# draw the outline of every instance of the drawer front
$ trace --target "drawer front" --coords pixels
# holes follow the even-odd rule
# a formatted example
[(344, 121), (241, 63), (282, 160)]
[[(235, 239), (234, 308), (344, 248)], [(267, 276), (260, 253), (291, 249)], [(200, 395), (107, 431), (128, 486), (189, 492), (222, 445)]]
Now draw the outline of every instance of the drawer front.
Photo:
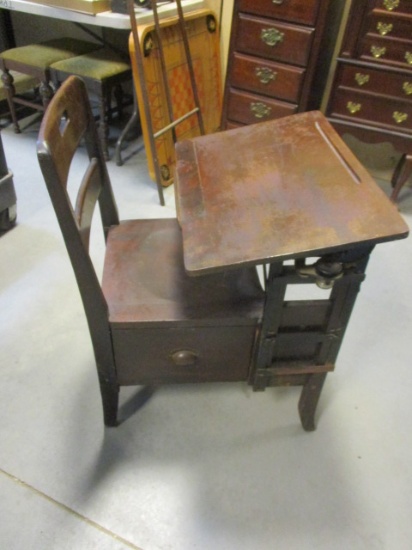
[(412, 69), (412, 42), (401, 41), (390, 38), (380, 38), (369, 35), (368, 34), (361, 43), (360, 54), (360, 58), (367, 60), (372, 60), (379, 63), (395, 63)]
[(335, 92), (328, 110), (328, 116), (344, 118), (353, 122), (363, 123), (407, 133), (412, 133), (412, 103), (394, 100), (390, 100), (386, 97), (381, 97), (374, 95), (370, 95), (352, 90), (338, 88)]
[(407, 40), (411, 40), (412, 36), (412, 18), (401, 18), (374, 10), (366, 19), (366, 33), (393, 38), (397, 38)]
[(337, 85), (357, 89), (360, 91), (371, 92), (392, 96), (400, 99), (412, 101), (412, 74), (402, 73), (393, 73), (382, 70), (383, 71), (349, 65), (340, 65), (337, 70)]
[(113, 329), (113, 338), (119, 383), (126, 385), (152, 383), (160, 384), (165, 383), (223, 381), (239, 381), (246, 380), (248, 376), (256, 330), (254, 326), (224, 326), (220, 327), (168, 328), (161, 329), (143, 328), (138, 330), (128, 329)]
[(302, 24), (313, 25), (316, 21), (320, 0), (240, 0), (238, 3), (240, 11), (258, 15), (265, 16)]
[(374, 0), (373, 4), (374, 8), (383, 10), (387, 12), (399, 14), (412, 14), (412, 5), (410, 0)]
[(235, 90), (231, 90), (229, 95), (228, 106), (228, 119), (234, 122), (245, 124), (251, 124), (279, 118), (296, 113), (298, 106), (295, 104), (279, 101), (261, 96)]
[(248, 56), (236, 53), (233, 58), (233, 64), (231, 74), (231, 82), (234, 87), (285, 100), (294, 102), (298, 102), (305, 73), (305, 70), (300, 68), (268, 61), (263, 61), (262, 59)]
[(315, 29), (301, 27), (289, 24), (281, 23), (274, 24), (268, 20), (240, 15), (237, 29), (236, 46), (236, 50), (248, 54), (257, 55), (269, 59), (285, 62), (305, 67), (308, 61), (314, 30)]

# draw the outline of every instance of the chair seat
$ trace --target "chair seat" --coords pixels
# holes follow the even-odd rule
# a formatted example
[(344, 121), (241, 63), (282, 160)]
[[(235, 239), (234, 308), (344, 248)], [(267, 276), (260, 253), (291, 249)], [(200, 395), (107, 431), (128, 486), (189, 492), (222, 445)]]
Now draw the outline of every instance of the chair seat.
[(184, 269), (181, 231), (176, 219), (123, 221), (109, 231), (102, 285), (109, 311), (109, 320), (118, 380), (121, 385), (207, 382), (216, 381), (242, 381), (248, 377), (258, 325), (263, 315), (264, 296), (254, 267), (189, 278)]
[(186, 274), (183, 263), (181, 230), (176, 219), (128, 220), (110, 229), (107, 241), (102, 286), (109, 310), (109, 320), (111, 325), (124, 326), (145, 323), (153, 325), (161, 319), (165, 322), (176, 322), (204, 325), (224, 317), (221, 324), (254, 325), (262, 314), (263, 294), (255, 268), (246, 268), (198, 277), (190, 277)]
[(61, 73), (71, 74), (85, 78), (91, 78), (95, 80), (102, 81), (123, 73), (131, 73), (131, 66), (119, 56), (115, 54), (107, 48), (103, 48), (95, 51), (53, 63), (52, 69)]
[(69, 38), (62, 38), (46, 41), (41, 43), (18, 47), (7, 50), (0, 54), (0, 58), (4, 61), (7, 66), (10, 63), (25, 65), (39, 69), (46, 69), (52, 64), (58, 61), (93, 51), (98, 47), (95, 43)]

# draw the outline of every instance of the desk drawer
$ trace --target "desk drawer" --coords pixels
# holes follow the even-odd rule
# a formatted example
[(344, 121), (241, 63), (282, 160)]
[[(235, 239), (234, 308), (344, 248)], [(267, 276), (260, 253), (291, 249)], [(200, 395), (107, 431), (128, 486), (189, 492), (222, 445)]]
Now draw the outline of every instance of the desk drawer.
[(359, 57), (368, 61), (372, 60), (378, 63), (391, 64), (391, 63), (403, 65), (412, 69), (412, 41), (396, 40), (389, 37), (382, 38), (377, 36), (367, 35), (362, 41), (360, 45), (360, 52)]
[(383, 10), (386, 12), (397, 14), (412, 14), (412, 3), (408, 0), (374, 0), (373, 2), (374, 8)]
[(280, 19), (287, 21), (310, 25), (315, 23), (319, 5), (319, 0), (278, 0), (274, 1), (266, 0), (239, 0), (239, 11)]
[(374, 10), (366, 19), (366, 34), (372, 34), (394, 38), (398, 38), (406, 40), (411, 40), (412, 18), (404, 17), (400, 18), (395, 15)]
[(338, 88), (334, 94), (329, 110), (329, 116), (336, 117), (341, 117), (354, 122), (371, 124), (378, 127), (384, 127), (395, 130), (399, 132), (412, 132), (412, 103), (393, 100), (383, 97), (362, 93), (352, 90)]
[(342, 64), (338, 67), (336, 84), (339, 86), (354, 88), (367, 92), (372, 92), (384, 95), (392, 96), (404, 100), (408, 99), (412, 101), (412, 73), (393, 73), (383, 69), (379, 70), (350, 65)]
[(252, 124), (278, 118), (296, 113), (298, 108), (297, 104), (283, 102), (257, 95), (231, 90), (229, 94), (228, 105), (228, 119), (242, 124)]
[(112, 330), (119, 384), (123, 385), (192, 382), (237, 381), (247, 380), (255, 339), (256, 325), (241, 326), (161, 328), (121, 329)]
[(258, 58), (235, 53), (233, 60), (232, 75), (231, 82), (233, 86), (268, 96), (286, 100), (294, 102), (298, 102), (301, 88), (305, 73), (304, 69), (288, 65), (263, 60)]
[(306, 66), (308, 61), (314, 30), (313, 28), (306, 28), (284, 23), (273, 23), (268, 20), (240, 15), (238, 23), (236, 39), (236, 50), (244, 53), (261, 56), (267, 59), (272, 59), (278, 61), (287, 62), (295, 65)]

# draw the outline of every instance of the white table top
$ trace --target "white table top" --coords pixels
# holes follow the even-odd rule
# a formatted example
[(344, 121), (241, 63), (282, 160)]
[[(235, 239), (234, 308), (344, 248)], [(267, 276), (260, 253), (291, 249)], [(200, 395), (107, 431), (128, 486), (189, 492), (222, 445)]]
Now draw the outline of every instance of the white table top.
[[(6, 9), (12, 11), (16, 11), (79, 23), (109, 28), (122, 29), (126, 30), (131, 28), (129, 15), (125, 14), (116, 13), (109, 11), (99, 13), (95, 15), (89, 14), (67, 9), (53, 7), (48, 5), (35, 3), (25, 0), (0, 0), (0, 8)], [(149, 23), (153, 21), (152, 11), (142, 8), (135, 8), (137, 24)], [(191, 11), (204, 7), (204, 0), (182, 0), (182, 7), (184, 12)], [(158, 9), (159, 17), (176, 16), (177, 12), (175, 4), (168, 4)]]

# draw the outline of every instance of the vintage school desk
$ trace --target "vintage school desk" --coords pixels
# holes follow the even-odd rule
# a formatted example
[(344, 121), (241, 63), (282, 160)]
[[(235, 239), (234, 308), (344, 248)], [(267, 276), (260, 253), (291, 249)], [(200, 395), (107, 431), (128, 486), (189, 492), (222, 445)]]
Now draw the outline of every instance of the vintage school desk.
[[(177, 212), (183, 235), (185, 269), (193, 276), (249, 265), (265, 265), (265, 305), (254, 352), (255, 356), (248, 380), (255, 390), (264, 390), (267, 386), (290, 385), (303, 385), (298, 409), (305, 430), (313, 430), (315, 410), (326, 375), (333, 370), (346, 327), (374, 244), (407, 237), (408, 228), (396, 209), (345, 145), (320, 112), (310, 112), (188, 140), (177, 143), (176, 188)], [(326, 296), (320, 299), (288, 299), (286, 292), (288, 285), (318, 285)]]

